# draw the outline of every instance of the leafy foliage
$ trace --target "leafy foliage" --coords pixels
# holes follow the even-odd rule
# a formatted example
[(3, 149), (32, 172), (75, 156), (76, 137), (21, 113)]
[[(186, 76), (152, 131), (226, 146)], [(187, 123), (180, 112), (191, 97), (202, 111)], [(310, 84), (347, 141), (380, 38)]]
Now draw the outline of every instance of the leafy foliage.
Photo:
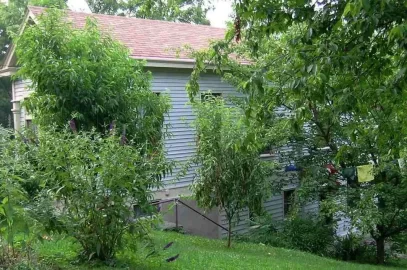
[[(77, 133), (45, 130), (41, 130), (37, 135), (29, 132), (13, 140), (7, 133), (1, 136), (0, 150), (2, 155), (0, 175), (2, 180), (0, 188), (0, 239), (4, 248), (1, 252), (3, 263), (10, 263), (5, 258), (16, 258), (18, 253), (30, 255), (32, 242), (38, 238), (42, 240), (41, 232), (63, 232), (77, 240), (83, 250), (82, 254), (86, 260), (96, 258), (106, 261), (113, 259), (115, 255), (123, 246), (136, 248), (139, 241), (147, 239), (147, 234), (158, 217), (134, 219), (133, 205), (137, 204), (146, 213), (153, 213), (154, 209), (149, 203), (152, 198), (152, 190), (161, 188), (161, 178), (171, 170), (171, 162), (166, 162), (163, 152), (156, 149), (154, 158), (146, 154), (143, 147), (138, 148), (131, 145), (121, 145), (119, 136), (103, 137), (97, 132), (81, 132)], [(17, 242), (16, 236), (27, 235), (23, 240), (19, 240), (21, 246), (17, 252), (14, 246)], [(132, 234), (132, 243), (122, 240), (125, 234)], [(35, 182), (37, 187), (34, 193), (32, 187)]]
[(324, 222), (314, 217), (304, 217), (296, 216), (280, 222), (273, 221), (271, 217), (266, 216), (257, 222), (257, 228), (250, 231), (246, 234), (241, 236), (240, 240), (264, 244), (276, 247), (299, 250), (316, 254), (322, 256), (327, 256), (331, 255), (335, 240), (335, 232), (333, 226), (324, 224)]
[(360, 235), (356, 235), (351, 233), (346, 236), (342, 238), (338, 238), (335, 244), (335, 252), (334, 256), (339, 259), (346, 261), (355, 261), (363, 263), (374, 263), (376, 255), (374, 243), (372, 245), (371, 241), (367, 241)]
[(39, 18), (39, 23), (28, 28), (18, 40), (17, 52), (21, 68), (17, 75), (32, 80), (32, 87), (35, 91), (24, 105), (32, 112), (36, 122), (43, 127), (51, 126), (55, 124), (60, 128), (65, 126), (72, 119), (77, 129), (90, 131), (93, 127), (99, 132), (106, 133), (108, 128), (127, 133), (129, 139), (134, 139), (143, 143), (148, 141), (152, 144), (159, 143), (164, 117), (169, 108), (165, 95), (158, 96), (151, 92), (149, 88), (150, 74), (144, 71), (142, 62), (131, 59), (127, 49), (109, 36), (101, 33), (98, 28), (95, 21), (89, 20), (83, 30), (75, 29), (64, 21), (62, 11), (50, 10)]
[[(339, 211), (352, 218), (354, 226), (363, 232), (370, 233), (377, 243), (377, 259), (380, 264), (384, 262), (384, 240), (407, 229), (405, 172), (393, 162), (404, 157), (406, 133), (405, 111), (406, 67), (406, 10), (405, 1), (380, 1), (376, 0), (360, 1), (240, 1), (236, 6), (236, 21), (228, 36), (228, 40), (216, 44), (198, 60), (189, 88), (191, 95), (197, 92), (197, 79), (205, 64), (214, 64), (223, 76), (249, 97), (247, 116), (259, 120), (264, 119), (260, 107), (270, 113), (285, 107), (290, 133), (286, 140), (296, 143), (298, 150), (293, 155), (295, 161), (305, 169), (302, 178), (302, 191), (315, 198), (323, 198), (322, 209), (330, 215)], [(374, 162), (374, 181), (362, 184), (340, 176), (328, 174), (324, 167), (331, 163), (339, 170)], [(249, 65), (238, 65), (242, 58), (251, 60)], [(234, 36), (237, 42), (230, 42)]]
[(147, 213), (152, 212), (154, 208), (148, 203), (152, 198), (152, 190), (161, 187), (161, 177), (170, 170), (170, 164), (166, 163), (162, 152), (157, 152), (154, 158), (143, 153), (143, 148), (121, 145), (118, 136), (103, 137), (99, 134), (94, 132), (73, 134), (69, 132), (39, 132), (38, 145), (30, 145), (38, 169), (33, 172), (32, 179), (46, 179), (45, 187), (36, 201), (36, 216), (46, 225), (48, 230), (64, 232), (73, 237), (80, 243), (87, 258), (96, 257), (103, 260), (109, 260), (113, 258), (116, 252), (122, 245), (122, 238), (125, 233), (132, 233), (135, 238), (145, 236), (151, 226), (151, 219), (133, 221), (133, 205), (137, 205)]
[(147, 0), (133, 0), (129, 1), (117, 0), (89, 0), (87, 1), (93, 13), (100, 13), (114, 15), (120, 15), (140, 18), (171, 21), (175, 21), (187, 23), (202, 24), (209, 25), (210, 23), (206, 16), (207, 12), (213, 7), (205, 1), (199, 0), (175, 0), (170, 1), (162, 0), (157, 1)]
[(9, 0), (7, 4), (3, 3), (0, 3), (0, 46), (1, 54), (0, 58), (1, 60), (4, 56), (11, 43), (11, 40), (17, 35), (25, 14), (26, 12), (26, 8), (28, 4), (33, 5), (47, 7), (53, 7), (64, 8), (66, 5), (64, 0)]
[(198, 204), (205, 208), (219, 207), (225, 211), (229, 224), (229, 235), (228, 246), (230, 246), (230, 239), (232, 228), (232, 223), (239, 220), (239, 212), (247, 207), (255, 209), (254, 201), (261, 205), (271, 187), (268, 177), (273, 167), (273, 163), (263, 162), (258, 155), (263, 145), (261, 129), (246, 125), (239, 109), (227, 107), (222, 99), (209, 97), (210, 93), (208, 97), (204, 102), (194, 104), (197, 117), (194, 124), (197, 134), (197, 151), (194, 161), (199, 167), (192, 187)]
[[(98, 29), (95, 21), (89, 20), (83, 29), (76, 29), (66, 22), (63, 11), (50, 9), (40, 17), (37, 25), (29, 26), (18, 40), (17, 52), (21, 66), (18, 75), (31, 81), (34, 92), (25, 103), (39, 126), (39, 133), (34, 132), (26, 139), (31, 167), (30, 176), (30, 208), (37, 220), (49, 231), (64, 232), (76, 239), (82, 247), (86, 260), (96, 258), (109, 262), (123, 245), (136, 247), (140, 239), (145, 237), (155, 218), (133, 219), (133, 207), (136, 203), (145, 213), (152, 213), (153, 209), (149, 204), (153, 191), (161, 187), (163, 177), (171, 172), (172, 162), (166, 160), (162, 139), (167, 135), (163, 119), (170, 106), (166, 95), (158, 96), (149, 90), (149, 74), (143, 70), (143, 63), (131, 59), (126, 48)], [(134, 236), (132, 244), (122, 242), (124, 233), (130, 233)]]
[(0, 266), (6, 268), (12, 266), (23, 254), (30, 258), (32, 244), (37, 238), (38, 232), (42, 229), (28, 210), (29, 202), (29, 195), (25, 188), (26, 183), (29, 182), (32, 165), (29, 160), (29, 154), (26, 150), (26, 146), (22, 140), (18, 140), (12, 139), (12, 130), (0, 130), (0, 153), (1, 155), (0, 166), (0, 243), (1, 247), (0, 252)]

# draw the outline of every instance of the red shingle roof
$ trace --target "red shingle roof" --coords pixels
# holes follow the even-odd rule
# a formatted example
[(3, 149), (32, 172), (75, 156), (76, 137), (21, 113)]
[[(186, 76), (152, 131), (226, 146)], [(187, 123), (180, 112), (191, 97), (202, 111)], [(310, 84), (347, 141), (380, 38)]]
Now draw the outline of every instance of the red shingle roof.
[[(135, 58), (155, 60), (191, 60), (188, 56), (184, 55), (177, 57), (175, 50), (180, 48), (185, 45), (191, 46), (194, 49), (201, 49), (207, 47), (211, 40), (216, 40), (223, 39), (225, 34), (225, 29), (208, 26), (154, 20), (142, 19), (108, 15), (83, 13), (79, 12), (67, 11), (67, 15), (76, 27), (83, 27), (87, 17), (91, 16), (96, 18), (101, 28), (106, 29), (117, 39), (129, 48), (131, 52), (131, 56)], [(45, 8), (29, 6), (28, 9), (35, 17), (44, 12)]]

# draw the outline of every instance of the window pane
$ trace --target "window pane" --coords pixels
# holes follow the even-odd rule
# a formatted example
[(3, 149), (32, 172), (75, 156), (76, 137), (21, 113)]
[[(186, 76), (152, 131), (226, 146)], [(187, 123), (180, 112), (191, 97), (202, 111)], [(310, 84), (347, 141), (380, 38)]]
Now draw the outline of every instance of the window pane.
[(293, 203), (294, 197), (294, 191), (296, 190), (287, 190), (283, 192), (284, 206), (284, 215), (287, 215), (290, 211)]
[(267, 146), (262, 150), (260, 154), (272, 154), (272, 147), (273, 146), (269, 145)]
[(202, 93), (201, 96), (201, 101), (204, 102), (210, 99), (215, 98), (221, 98), (222, 96), (222, 94), (220, 93)]

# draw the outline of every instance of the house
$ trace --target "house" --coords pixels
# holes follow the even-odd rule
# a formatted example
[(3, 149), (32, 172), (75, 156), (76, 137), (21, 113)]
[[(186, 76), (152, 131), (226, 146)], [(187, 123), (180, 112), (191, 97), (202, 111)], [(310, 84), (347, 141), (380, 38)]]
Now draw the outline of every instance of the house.
[[(114, 16), (67, 11), (68, 18), (77, 27), (83, 27), (88, 16), (96, 18), (102, 29), (106, 30), (130, 49), (132, 58), (146, 60), (145, 68), (152, 72), (152, 91), (159, 93), (165, 91), (169, 93), (172, 104), (172, 108), (166, 120), (170, 125), (171, 137), (166, 140), (165, 145), (169, 158), (178, 161), (187, 161), (195, 152), (195, 137), (194, 130), (189, 127), (188, 122), (194, 119), (192, 109), (188, 104), (188, 98), (185, 88), (195, 61), (186, 55), (177, 55), (176, 49), (188, 45), (195, 49), (205, 48), (211, 40), (224, 38), (225, 29), (207, 26)], [(180, 169), (176, 168), (171, 176), (164, 178), (165, 188), (155, 193), (155, 199), (162, 202), (161, 210), (165, 212), (163, 217), (168, 221), (180, 223), (186, 231), (214, 238), (225, 236), (227, 232), (214, 223), (217, 223), (227, 228), (227, 221), (224, 213), (218, 208), (206, 213), (199, 209), (193, 200), (184, 200), (188, 206), (204, 214), (207, 218), (203, 217), (186, 206), (178, 205), (176, 219), (173, 213), (164, 211), (168, 208), (168, 203), (171, 199), (190, 195), (189, 185), (193, 182), (194, 174), (193, 168), (177, 182), (174, 177)], [(14, 79), (12, 86), (13, 117), (15, 130), (31, 124), (31, 117), (22, 105), (22, 101), (31, 94), (27, 89), (29, 81)], [(292, 192), (296, 185), (294, 184), (285, 187), (284, 191), (273, 196), (265, 202), (265, 210), (270, 213), (275, 220), (280, 220), (284, 218), (290, 206)], [(237, 95), (236, 90), (230, 85), (222, 81), (218, 75), (209, 71), (201, 76), (200, 83), (201, 92), (210, 90), (214, 93), (227, 97)], [(0, 76), (12, 76), (16, 71), (16, 57), (12, 45), (0, 72)], [(44, 8), (34, 7), (29, 7), (24, 26), (35, 23), (39, 15), (44, 12)], [(248, 210), (240, 214), (240, 221), (235, 228), (235, 232), (244, 232), (249, 229)], [(307, 211), (313, 211), (317, 208), (317, 204), (310, 204), (303, 207)], [(261, 157), (268, 159), (276, 159), (276, 155), (265, 154)]]

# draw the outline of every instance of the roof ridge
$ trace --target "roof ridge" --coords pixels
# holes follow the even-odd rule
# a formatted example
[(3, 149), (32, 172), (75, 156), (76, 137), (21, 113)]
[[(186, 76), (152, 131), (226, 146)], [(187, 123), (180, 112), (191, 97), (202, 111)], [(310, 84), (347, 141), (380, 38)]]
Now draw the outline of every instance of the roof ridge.
[[(78, 14), (82, 14), (88, 16), (100, 17), (117, 18), (132, 20), (149, 21), (161, 23), (166, 24), (173, 24), (189, 26), (198, 27), (217, 29), (222, 30), (226, 30), (226, 28), (221, 27), (217, 27), (209, 25), (193, 24), (192, 23), (178, 22), (169, 21), (152, 19), (147, 19), (134, 17), (130, 17), (117, 15), (111, 15), (95, 13), (90, 13), (78, 11), (73, 11), (69, 9), (61, 9), (59, 10), (64, 10), (70, 13)], [(33, 7), (35, 9), (39, 9), (44, 10), (48, 9), (47, 7), (43, 7), (37, 6), (28, 5), (27, 7), (30, 11)]]

